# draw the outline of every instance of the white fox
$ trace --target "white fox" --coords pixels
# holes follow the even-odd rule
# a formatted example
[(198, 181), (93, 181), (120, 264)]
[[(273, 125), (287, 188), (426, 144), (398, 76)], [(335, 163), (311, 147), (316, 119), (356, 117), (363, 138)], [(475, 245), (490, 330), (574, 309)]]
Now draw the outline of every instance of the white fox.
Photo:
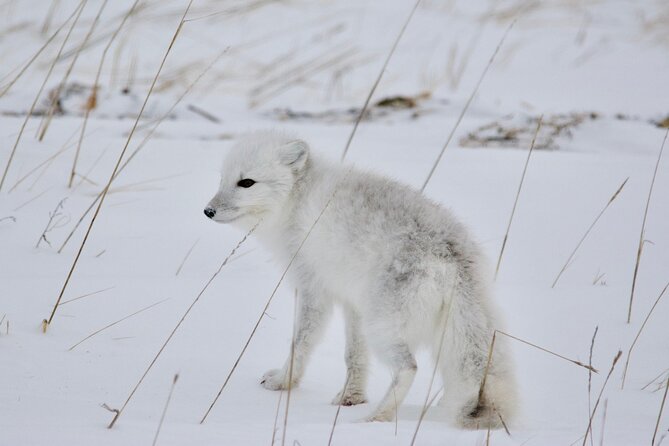
[[(272, 130), (246, 134), (233, 146), (225, 161), (219, 190), (203, 212), (214, 221), (233, 224), (247, 231), (262, 220), (254, 235), (283, 262), (289, 262), (313, 225), (313, 230), (297, 254), (291, 267), (292, 278), (299, 291), (292, 371), (292, 386), (296, 386), (303, 375), (307, 361), (324, 329), (334, 303), (342, 305), (346, 319), (346, 349), (347, 383), (332, 403), (346, 405), (365, 403), (369, 346), (392, 371), (392, 382), (381, 402), (366, 420), (373, 421), (391, 421), (408, 391), (418, 368), (414, 356), (418, 347), (425, 345), (432, 349), (444, 382), (443, 405), (450, 408), (456, 424), (463, 428), (497, 428), (514, 417), (516, 396), (512, 362), (502, 341), (496, 340), (489, 366), (489, 350), (494, 330), (500, 328), (487, 292), (488, 278), (482, 254), (465, 229), (448, 211), (411, 188), (377, 175), (329, 162), (311, 153), (306, 143)], [(260, 384), (271, 390), (287, 389), (291, 355), (283, 368), (267, 371)], [(478, 393), (485, 376), (484, 392)]]

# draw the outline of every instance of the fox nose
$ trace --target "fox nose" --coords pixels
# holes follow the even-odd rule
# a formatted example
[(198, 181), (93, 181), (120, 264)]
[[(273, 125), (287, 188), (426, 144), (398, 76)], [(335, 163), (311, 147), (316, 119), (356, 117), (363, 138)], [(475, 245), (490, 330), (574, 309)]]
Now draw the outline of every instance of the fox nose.
[(207, 217), (211, 219), (212, 218), (215, 216), (216, 212), (213, 208), (208, 207), (204, 209), (204, 213)]

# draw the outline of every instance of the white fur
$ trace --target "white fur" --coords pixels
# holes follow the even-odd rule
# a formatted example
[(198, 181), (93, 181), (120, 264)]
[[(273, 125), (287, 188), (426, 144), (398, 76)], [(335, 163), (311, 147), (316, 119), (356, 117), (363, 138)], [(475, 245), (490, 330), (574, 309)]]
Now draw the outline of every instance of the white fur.
[[(497, 338), (483, 396), (479, 402), (478, 393), (488, 358), (490, 343), (494, 329), (500, 328), (487, 292), (488, 278), (482, 254), (465, 229), (448, 211), (413, 189), (386, 178), (326, 161), (310, 153), (306, 143), (276, 132), (267, 131), (247, 134), (233, 146), (225, 161), (220, 188), (207, 207), (216, 212), (213, 220), (234, 225), (247, 230), (262, 218), (256, 236), (285, 263), (292, 257), (308, 231), (331, 197), (332, 201), (297, 256), (291, 268), (292, 278), (299, 290), (292, 382), (296, 386), (303, 375), (306, 363), (324, 328), (334, 303), (342, 305), (346, 319), (348, 385), (332, 402), (350, 405), (365, 402), (369, 346), (391, 369), (393, 378), (385, 397), (367, 419), (382, 421), (392, 420), (411, 385), (417, 369), (414, 353), (422, 344), (431, 348), (436, 359), (441, 338), (445, 334), (439, 367), (444, 381), (445, 393), (441, 401), (451, 408), (456, 424), (465, 428), (500, 427), (500, 418), (510, 422), (515, 408), (515, 386), (511, 364), (503, 342)], [(275, 390), (287, 388), (290, 356), (283, 368), (267, 372), (262, 379), (262, 386)], [(237, 187), (237, 182), (246, 177), (257, 182), (249, 188)]]

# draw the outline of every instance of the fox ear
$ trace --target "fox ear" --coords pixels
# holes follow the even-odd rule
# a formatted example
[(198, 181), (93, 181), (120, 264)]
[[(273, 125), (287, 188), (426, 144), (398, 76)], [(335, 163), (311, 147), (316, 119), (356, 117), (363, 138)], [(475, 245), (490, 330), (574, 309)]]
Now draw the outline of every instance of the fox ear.
[(294, 140), (281, 147), (279, 151), (281, 163), (287, 166), (289, 166), (296, 170), (302, 169), (308, 157), (309, 148), (305, 141), (299, 140)]

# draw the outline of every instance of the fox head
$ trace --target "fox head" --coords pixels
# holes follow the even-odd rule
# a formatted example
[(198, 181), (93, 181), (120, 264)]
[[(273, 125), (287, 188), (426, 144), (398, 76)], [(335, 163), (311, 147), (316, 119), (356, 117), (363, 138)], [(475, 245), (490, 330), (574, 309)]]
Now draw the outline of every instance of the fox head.
[(234, 144), (224, 160), (219, 188), (204, 210), (204, 214), (209, 218), (220, 223), (235, 223), (244, 226), (254, 225), (259, 219), (266, 219), (283, 209), (296, 182), (306, 165), (309, 157), (309, 148), (305, 142), (271, 131), (251, 133), (243, 136)]

